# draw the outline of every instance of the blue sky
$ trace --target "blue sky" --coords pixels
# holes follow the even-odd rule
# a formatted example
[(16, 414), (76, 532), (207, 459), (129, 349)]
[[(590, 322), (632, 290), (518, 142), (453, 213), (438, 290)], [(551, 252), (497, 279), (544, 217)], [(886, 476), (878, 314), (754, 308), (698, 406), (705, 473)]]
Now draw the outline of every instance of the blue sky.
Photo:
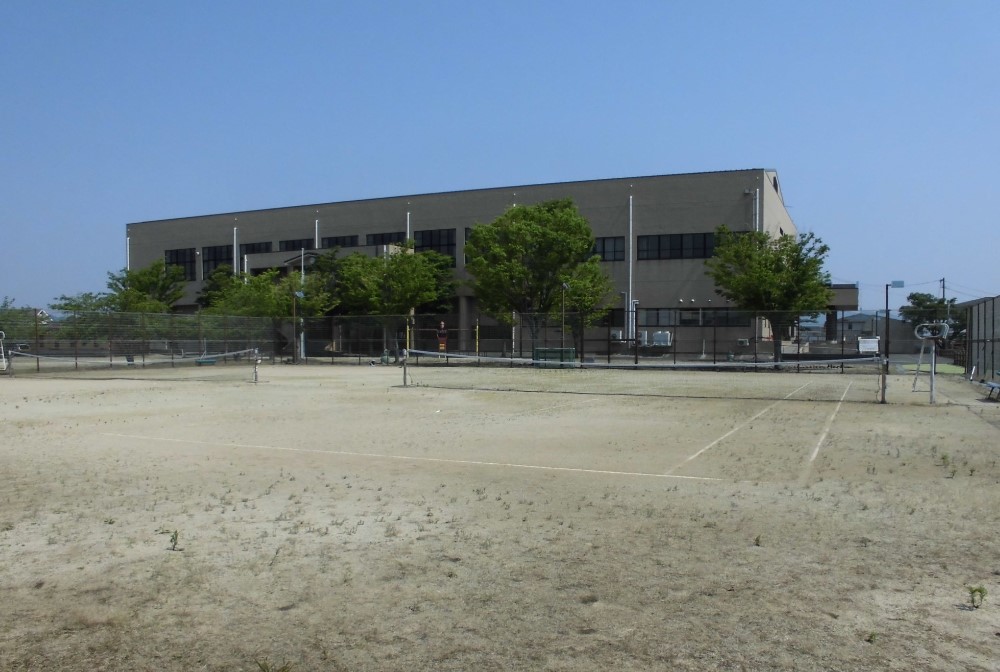
[(1000, 171), (1000, 3), (994, 2), (544, 2), (34, 2), (7, 0), (0, 7), (0, 224), (4, 251), (0, 265), (0, 293), (23, 305), (47, 306), (57, 295), (104, 290), (107, 273), (125, 264), (125, 224), (133, 221), (395, 195), (588, 179), (751, 168), (777, 168), (789, 211), (801, 231), (813, 231), (831, 247), (827, 268), (837, 282), (860, 282), (862, 307), (881, 307), (886, 283), (901, 278), (908, 286), (890, 294), (894, 308), (913, 290), (940, 295), (940, 277), (958, 301), (1000, 294), (1000, 223), (996, 204)]

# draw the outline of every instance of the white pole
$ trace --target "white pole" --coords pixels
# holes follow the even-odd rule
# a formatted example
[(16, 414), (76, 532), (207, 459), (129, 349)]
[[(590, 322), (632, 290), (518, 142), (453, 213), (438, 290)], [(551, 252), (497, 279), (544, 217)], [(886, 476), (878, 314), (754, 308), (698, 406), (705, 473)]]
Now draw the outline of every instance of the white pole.
[[(302, 329), (300, 329), (300, 340), (299, 347), (300, 351), (299, 356), (300, 360), (305, 360), (305, 337), (304, 320), (301, 316), (301, 310), (299, 319), (303, 321)], [(305, 281), (305, 249), (302, 247), (301, 254), (300, 279), (303, 293), (304, 293)]]
[(628, 247), (629, 260), (628, 263), (628, 286), (626, 300), (627, 309), (625, 317), (628, 340), (634, 339), (634, 319), (630, 319), (630, 314), (633, 304), (633, 259), (634, 255), (633, 244), (633, 197), (631, 193), (629, 195), (629, 208), (628, 231), (629, 242)]
[(126, 270), (130, 270), (130, 238), (131, 237), (127, 236), (126, 241)]
[(762, 231), (762, 226), (760, 214), (760, 190), (759, 187), (755, 189), (754, 202), (754, 228), (755, 232)]
[(931, 338), (931, 351), (930, 374), (930, 404), (936, 404), (935, 385), (936, 355), (936, 340)]
[(245, 254), (243, 257), (243, 273), (244, 275), (248, 275), (248, 255)]
[(410, 212), (408, 210), (406, 213), (406, 240), (411, 240)]
[(239, 274), (239, 265), (238, 261), (239, 257), (238, 250), (238, 227), (234, 226), (233, 231), (233, 273), (235, 277)]
[(314, 249), (320, 249), (319, 228), (319, 220), (318, 217), (315, 221), (314, 234)]

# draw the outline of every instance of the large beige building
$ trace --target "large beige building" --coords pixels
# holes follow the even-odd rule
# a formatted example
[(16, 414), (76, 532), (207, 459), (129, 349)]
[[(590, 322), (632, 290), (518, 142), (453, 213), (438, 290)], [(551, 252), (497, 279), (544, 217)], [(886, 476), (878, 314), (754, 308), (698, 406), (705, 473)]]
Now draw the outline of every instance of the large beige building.
[[(272, 267), (296, 267), (310, 251), (338, 247), (345, 253), (378, 254), (388, 245), (412, 238), (417, 251), (433, 249), (453, 257), (458, 278), (465, 277), (464, 247), (469, 231), (478, 223), (490, 223), (512, 205), (571, 198), (589, 222), (596, 238), (596, 249), (622, 298), (613, 319), (629, 337), (637, 315), (641, 334), (684, 327), (722, 327), (746, 338), (757, 336), (758, 325), (751, 325), (716, 294), (712, 281), (704, 272), (704, 260), (712, 255), (715, 229), (722, 224), (735, 231), (763, 230), (774, 235), (798, 233), (786, 208), (777, 172), (766, 168), (719, 172), (637, 177), (494, 188), (306, 205), (132, 223), (127, 225), (130, 267), (143, 267), (160, 258), (184, 269), (188, 283), (180, 308), (193, 309), (204, 279), (219, 265), (230, 264), (249, 273)], [(452, 320), (459, 333), (466, 333), (477, 315), (475, 296), (465, 287), (459, 293)], [(839, 288), (832, 309), (856, 308), (856, 288)]]

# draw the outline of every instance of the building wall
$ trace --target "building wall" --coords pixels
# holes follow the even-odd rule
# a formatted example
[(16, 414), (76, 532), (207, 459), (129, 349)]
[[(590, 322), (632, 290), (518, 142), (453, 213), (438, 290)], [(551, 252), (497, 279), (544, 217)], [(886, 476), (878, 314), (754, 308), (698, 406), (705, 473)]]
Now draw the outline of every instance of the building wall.
[[(716, 294), (711, 279), (704, 273), (704, 259), (638, 260), (639, 237), (655, 235), (711, 233), (721, 224), (735, 231), (748, 231), (758, 227), (773, 234), (798, 234), (784, 204), (775, 170), (752, 169), (735, 171), (611, 179), (484, 189), (299, 206), (134, 223), (127, 225), (131, 267), (143, 267), (164, 256), (166, 250), (195, 248), (195, 280), (188, 283), (182, 303), (192, 307), (204, 280), (203, 250), (215, 246), (233, 246), (235, 227), (238, 244), (270, 243), (272, 252), (248, 255), (249, 269), (269, 268), (298, 256), (299, 249), (279, 251), (280, 241), (304, 239), (310, 241), (319, 238), (358, 235), (359, 248), (342, 248), (342, 252), (377, 253), (377, 246), (367, 244), (367, 235), (401, 232), (443, 229), (455, 229), (456, 274), (464, 278), (464, 232), (478, 223), (490, 223), (513, 204), (532, 204), (553, 199), (572, 198), (598, 238), (625, 237), (624, 259), (604, 263), (619, 292), (628, 293), (630, 269), (632, 278), (632, 298), (639, 302), (639, 309), (692, 310), (726, 308), (726, 302)], [(469, 326), (476, 304), (466, 288), (460, 303), (460, 328)], [(630, 207), (632, 235), (629, 239)]]

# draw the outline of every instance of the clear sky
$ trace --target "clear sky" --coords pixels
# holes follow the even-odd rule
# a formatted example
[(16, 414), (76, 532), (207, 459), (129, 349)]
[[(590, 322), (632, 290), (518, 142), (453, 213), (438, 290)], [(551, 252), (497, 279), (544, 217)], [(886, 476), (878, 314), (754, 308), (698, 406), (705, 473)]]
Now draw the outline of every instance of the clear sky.
[(47, 306), (58, 295), (105, 290), (106, 274), (125, 265), (126, 222), (375, 197), (577, 180), (751, 168), (776, 168), (789, 211), (800, 230), (814, 232), (831, 247), (827, 268), (836, 282), (860, 282), (862, 308), (882, 307), (886, 282), (904, 279), (907, 288), (892, 291), (890, 304), (898, 308), (911, 290), (940, 295), (940, 278), (958, 301), (1000, 294), (1000, 126), (1000, 1), (970, 1), (560, 2), (262, 2), (4, 1), (0, 5), (0, 293), (23, 305)]

